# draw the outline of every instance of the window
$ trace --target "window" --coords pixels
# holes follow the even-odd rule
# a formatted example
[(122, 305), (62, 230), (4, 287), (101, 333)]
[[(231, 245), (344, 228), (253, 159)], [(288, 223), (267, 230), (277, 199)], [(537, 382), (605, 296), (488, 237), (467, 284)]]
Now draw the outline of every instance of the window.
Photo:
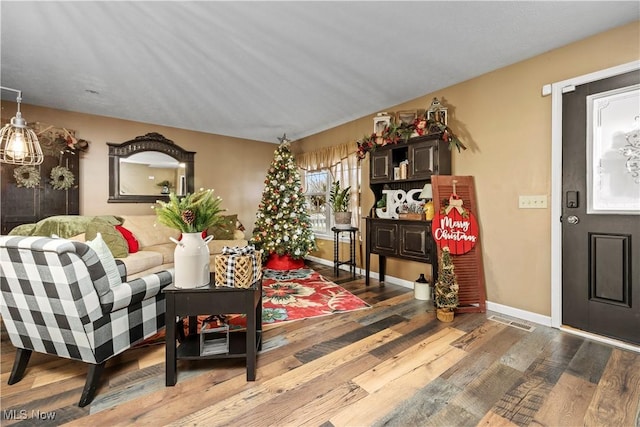
[(327, 203), (329, 199), (328, 194), (331, 183), (331, 177), (328, 170), (322, 170), (320, 171), (307, 172), (304, 174), (305, 180), (305, 189), (306, 187), (305, 197), (313, 231), (317, 234), (322, 235), (328, 235), (331, 227), (331, 212)]
[(313, 152), (303, 153), (295, 158), (301, 170), (301, 176), (305, 191), (304, 195), (306, 199), (313, 230), (317, 237), (332, 239), (331, 230), (333, 218), (331, 209), (327, 203), (329, 199), (329, 193), (333, 180), (339, 180), (342, 188), (351, 187), (350, 209), (352, 213), (352, 225), (359, 227), (361, 212), (360, 204), (361, 172), (359, 163), (356, 154), (356, 147), (352, 142), (333, 147), (329, 147)]

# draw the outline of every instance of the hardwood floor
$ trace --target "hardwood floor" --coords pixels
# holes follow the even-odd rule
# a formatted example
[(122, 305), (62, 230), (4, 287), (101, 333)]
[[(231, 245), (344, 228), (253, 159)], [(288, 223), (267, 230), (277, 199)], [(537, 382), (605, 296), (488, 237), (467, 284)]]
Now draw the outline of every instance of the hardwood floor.
[(506, 325), (504, 316), (491, 320), (495, 313), (458, 314), (453, 323), (440, 323), (425, 302), (414, 299), (412, 290), (388, 284), (381, 288), (374, 279), (367, 289), (362, 278), (351, 282), (344, 271), (336, 281), (331, 268), (312, 263), (313, 268), (373, 305), (370, 309), (267, 327), (264, 333), (264, 347), (258, 358), (257, 381), (246, 382), (244, 360), (178, 362), (178, 384), (165, 388), (164, 344), (132, 349), (109, 361), (93, 404), (81, 409), (77, 405), (86, 376), (86, 364), (34, 353), (22, 381), (12, 386), (6, 385), (15, 353), (2, 326), (0, 373), (2, 425), (61, 425), (86, 426), (144, 425), (313, 426), (568, 426), (592, 425), (640, 427), (640, 354), (612, 347), (546, 327), (518, 322)]

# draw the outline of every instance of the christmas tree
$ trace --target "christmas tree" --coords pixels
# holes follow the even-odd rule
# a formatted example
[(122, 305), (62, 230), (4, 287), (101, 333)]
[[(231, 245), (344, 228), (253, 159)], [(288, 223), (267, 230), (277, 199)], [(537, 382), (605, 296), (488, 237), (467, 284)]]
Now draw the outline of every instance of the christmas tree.
[(310, 218), (307, 212), (305, 199), (303, 195), (300, 175), (289, 147), (289, 142), (285, 135), (279, 139), (281, 143), (274, 153), (274, 158), (268, 170), (255, 225), (252, 238), (250, 243), (269, 254), (287, 255), (294, 259), (304, 258), (310, 251), (316, 249), (315, 237), (312, 231)]
[(439, 309), (443, 309), (450, 311), (457, 307), (459, 302), (458, 297), (458, 292), (459, 286), (454, 271), (454, 266), (448, 246), (442, 248), (439, 270), (439, 276), (435, 286), (435, 301), (436, 305)]

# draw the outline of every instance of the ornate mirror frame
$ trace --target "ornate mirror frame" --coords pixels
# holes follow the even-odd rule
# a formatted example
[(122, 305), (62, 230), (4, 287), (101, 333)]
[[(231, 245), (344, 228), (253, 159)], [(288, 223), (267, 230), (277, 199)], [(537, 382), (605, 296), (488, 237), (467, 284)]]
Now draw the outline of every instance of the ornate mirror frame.
[(169, 195), (126, 195), (120, 194), (120, 160), (141, 152), (153, 151), (163, 153), (175, 159), (179, 162), (185, 164), (186, 192), (190, 193), (194, 193), (194, 160), (195, 152), (187, 151), (178, 146), (172, 141), (157, 133), (150, 133), (119, 144), (106, 142), (109, 148), (109, 196), (108, 203), (154, 203), (158, 200), (169, 200)]

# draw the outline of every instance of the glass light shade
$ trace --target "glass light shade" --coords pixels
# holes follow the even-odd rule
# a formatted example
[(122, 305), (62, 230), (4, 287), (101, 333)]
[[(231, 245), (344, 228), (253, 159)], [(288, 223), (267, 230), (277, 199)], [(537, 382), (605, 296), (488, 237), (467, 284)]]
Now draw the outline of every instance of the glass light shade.
[(432, 185), (428, 183), (426, 184), (425, 184), (422, 190), (422, 191), (418, 197), (420, 199), (431, 199), (433, 198)]
[(15, 117), (11, 119), (11, 122), (3, 127), (0, 131), (0, 163), (22, 165), (38, 165), (42, 163), (44, 158), (38, 139), (34, 131), (28, 128), (19, 111)]

